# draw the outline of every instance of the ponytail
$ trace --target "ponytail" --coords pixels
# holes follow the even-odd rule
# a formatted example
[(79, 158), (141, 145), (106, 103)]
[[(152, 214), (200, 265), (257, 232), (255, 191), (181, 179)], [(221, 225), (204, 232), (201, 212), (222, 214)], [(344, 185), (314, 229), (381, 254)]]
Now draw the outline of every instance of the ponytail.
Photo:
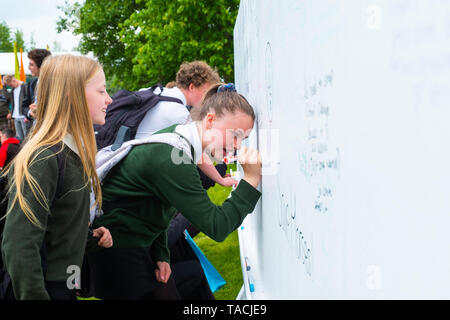
[(191, 118), (195, 121), (200, 121), (204, 119), (209, 112), (213, 111), (218, 118), (222, 117), (226, 112), (233, 113), (239, 111), (249, 115), (252, 119), (254, 121), (256, 117), (253, 109), (246, 99), (236, 91), (234, 84), (231, 83), (227, 84), (218, 83), (210, 88), (204, 96), (201, 106), (197, 108), (193, 108), (191, 111)]

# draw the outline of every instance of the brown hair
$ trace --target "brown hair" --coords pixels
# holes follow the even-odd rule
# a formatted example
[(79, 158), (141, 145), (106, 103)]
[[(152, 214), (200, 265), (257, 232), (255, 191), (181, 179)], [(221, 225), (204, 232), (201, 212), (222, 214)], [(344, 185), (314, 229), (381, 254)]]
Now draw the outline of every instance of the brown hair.
[(214, 69), (205, 62), (201, 61), (194, 61), (188, 63), (186, 62), (181, 65), (179, 70), (176, 75), (176, 86), (182, 88), (187, 89), (191, 83), (196, 87), (200, 87), (206, 83), (215, 83), (220, 82), (220, 78), (216, 70)]
[(11, 138), (15, 136), (15, 130), (7, 126), (4, 126), (0, 127), (0, 132), (7, 138)]
[(27, 56), (35, 62), (37, 67), (40, 68), (44, 60), (47, 56), (51, 55), (51, 52), (45, 49), (34, 49), (30, 51), (29, 51)]
[(169, 82), (164, 86), (167, 88), (172, 88), (176, 86), (176, 82), (175, 81), (171, 81)]
[(256, 117), (252, 107), (245, 98), (234, 90), (226, 90), (218, 92), (219, 87), (223, 88), (223, 84), (219, 83), (210, 88), (203, 98), (201, 107), (191, 109), (191, 117), (193, 121), (202, 121), (210, 111), (214, 111), (217, 117), (221, 119), (225, 112), (235, 113), (237, 110), (249, 115), (254, 122)]
[(11, 86), (12, 81), (16, 78), (12, 75), (5, 75), (3, 78), (4, 82), (7, 86)]

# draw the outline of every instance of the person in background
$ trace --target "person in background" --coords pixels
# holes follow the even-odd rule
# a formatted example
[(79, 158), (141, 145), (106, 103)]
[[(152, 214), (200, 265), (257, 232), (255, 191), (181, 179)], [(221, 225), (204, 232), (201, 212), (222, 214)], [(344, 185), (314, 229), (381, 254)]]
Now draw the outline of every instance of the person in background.
[[(7, 126), (2, 126), (0, 129), (0, 140), (1, 144), (0, 151), (0, 174), (2, 173), (4, 166), (5, 168), (20, 150), (20, 142), (18, 139), (14, 138), (15, 134), (14, 130)], [(1, 240), (5, 221), (6, 220), (2, 219), (6, 213), (7, 207), (6, 195), (7, 191), (7, 184), (8, 180), (4, 175), (0, 175), (0, 242)], [(0, 247), (0, 270), (3, 269), (3, 261), (1, 257), (1, 245)]]
[[(203, 97), (210, 87), (220, 82), (220, 78), (216, 70), (203, 61), (184, 62), (180, 67), (176, 75), (176, 81), (167, 83), (171, 88), (165, 87), (161, 95), (168, 96), (180, 99), (183, 104), (172, 102), (161, 102), (147, 112), (137, 129), (137, 131), (135, 139), (145, 138), (157, 131), (175, 124), (184, 124), (190, 120), (190, 111), (201, 106)], [(216, 182), (223, 186), (231, 186), (237, 184), (234, 179), (226, 175), (226, 167), (221, 164), (215, 167), (207, 155), (203, 155), (198, 164), (201, 180), (213, 186)]]
[(34, 49), (28, 52), (29, 64), (28, 68), (34, 78), (27, 83), (27, 94), (23, 101), (23, 110), (28, 110), (25, 121), (26, 123), (33, 122), (35, 115), (35, 110), (37, 106), (36, 92), (36, 88), (39, 80), (40, 70), (42, 64), (47, 57), (51, 55), (51, 52), (45, 49)]
[[(96, 173), (95, 158), (97, 149), (94, 135), (93, 124), (104, 124), (107, 107), (112, 101), (106, 91), (105, 75), (99, 63), (87, 57), (68, 55), (51, 56), (42, 66), (37, 94), (39, 105), (35, 127), (28, 139), (7, 170), (9, 183), (8, 208), (2, 242), (2, 253), (4, 264), (10, 275), (15, 298), (28, 300), (53, 299), (76, 300), (76, 292), (67, 285), (69, 277), (76, 267), (81, 270), (88, 237), (90, 198), (91, 187), (100, 206), (102, 200), (100, 182)], [(112, 243), (111, 233), (105, 228), (100, 226), (93, 230), (93, 236), (99, 239), (98, 246), (110, 247)], [(60, 167), (58, 159), (63, 159), (64, 165)]]
[(20, 141), (24, 140), (30, 127), (30, 125), (25, 122), (25, 116), (28, 112), (28, 109), (23, 109), (23, 102), (27, 94), (27, 86), (21, 81), (17, 79), (12, 75), (7, 75), (3, 78), (5, 79), (5, 84), (12, 88), (12, 93), (11, 91), (12, 99), (12, 113), (8, 114), (7, 119), (14, 119), (14, 125), (17, 137)]
[(1, 144), (0, 151), (0, 170), (7, 166), (10, 162), (20, 150), (20, 142), (15, 136), (15, 131), (10, 128), (6, 126), (2, 126), (0, 129), (0, 140)]
[(202, 98), (208, 89), (220, 81), (219, 75), (213, 68), (203, 61), (193, 61), (191, 62), (183, 63), (180, 67), (177, 73), (175, 82), (169, 83), (170, 88), (166, 86), (160, 95), (165, 96), (173, 97), (181, 100), (182, 104), (173, 102), (161, 102), (147, 112), (137, 129), (136, 135), (136, 139), (147, 137), (157, 131), (175, 124), (185, 124), (190, 118), (188, 106), (196, 107), (201, 105)]
[(1, 83), (0, 81), (0, 126), (8, 125), (8, 121), (7, 116), (10, 112), (9, 108), (11, 101), (11, 95), (8, 91), (4, 82), (3, 76), (2, 78), (0, 74)]
[(168, 82), (165, 86), (165, 88), (170, 88), (168, 89), (176, 87), (176, 83), (175, 81), (172, 81)]

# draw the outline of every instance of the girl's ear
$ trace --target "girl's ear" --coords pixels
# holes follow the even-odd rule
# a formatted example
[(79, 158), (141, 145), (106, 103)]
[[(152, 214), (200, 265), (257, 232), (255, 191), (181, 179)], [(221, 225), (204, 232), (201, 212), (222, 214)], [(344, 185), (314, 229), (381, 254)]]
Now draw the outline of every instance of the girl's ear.
[(213, 124), (213, 123), (215, 120), (215, 114), (212, 113), (208, 113), (205, 118), (206, 120), (206, 129), (208, 129), (208, 130), (212, 128)]

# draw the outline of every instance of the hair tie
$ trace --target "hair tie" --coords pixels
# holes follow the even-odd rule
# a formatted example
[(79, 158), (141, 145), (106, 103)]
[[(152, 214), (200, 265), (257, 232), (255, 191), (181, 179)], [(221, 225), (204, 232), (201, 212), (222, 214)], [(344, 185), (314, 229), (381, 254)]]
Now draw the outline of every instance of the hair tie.
[(221, 92), (227, 92), (225, 91), (232, 92), (236, 92), (236, 89), (234, 84), (232, 83), (227, 83), (229, 84), (222, 85), (218, 87), (217, 91), (218, 93)]

